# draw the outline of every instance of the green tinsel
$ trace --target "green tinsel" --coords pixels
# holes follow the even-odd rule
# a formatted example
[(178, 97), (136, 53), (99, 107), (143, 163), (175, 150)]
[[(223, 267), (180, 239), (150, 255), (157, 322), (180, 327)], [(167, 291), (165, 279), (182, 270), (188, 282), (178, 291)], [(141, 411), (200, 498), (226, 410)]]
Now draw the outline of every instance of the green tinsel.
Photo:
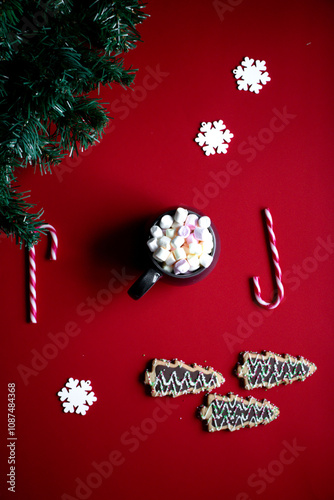
[(27, 202), (28, 193), (19, 192), (15, 172), (17, 168), (31, 166), (45, 172), (49, 171), (67, 155), (94, 144), (101, 136), (109, 118), (100, 100), (89, 97), (89, 92), (113, 81), (127, 87), (133, 82), (136, 70), (125, 69), (121, 54), (133, 48), (141, 38), (135, 27), (144, 20), (143, 5), (136, 0), (117, 0), (112, 2), (101, 0), (3, 0), (0, 7), (0, 230), (29, 247), (36, 243), (39, 237), (38, 227), (42, 222), (42, 212), (34, 214), (29, 210), (34, 206)]

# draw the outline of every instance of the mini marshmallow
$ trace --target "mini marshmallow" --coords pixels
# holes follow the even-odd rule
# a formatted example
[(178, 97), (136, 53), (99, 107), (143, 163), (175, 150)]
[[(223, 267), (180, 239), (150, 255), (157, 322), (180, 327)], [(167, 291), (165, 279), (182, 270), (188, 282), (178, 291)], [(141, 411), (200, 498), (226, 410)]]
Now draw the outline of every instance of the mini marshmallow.
[(169, 215), (165, 215), (161, 218), (160, 223), (160, 227), (163, 229), (167, 229), (171, 227), (173, 223), (173, 218)]
[(212, 246), (213, 248), (214, 244), (214, 239), (212, 234), (211, 231), (208, 231), (208, 233), (207, 237), (205, 237), (204, 243), (210, 243)]
[(176, 236), (171, 242), (173, 247), (176, 248), (180, 247), (185, 243), (185, 239), (184, 238), (180, 236)]
[(192, 213), (188, 215), (185, 223), (190, 229), (194, 230), (197, 225), (198, 216), (195, 214)]
[(171, 227), (171, 228), (176, 229), (177, 229), (183, 224), (177, 223), (179, 222), (174, 221)]
[(180, 247), (176, 247), (174, 251), (174, 256), (176, 260), (177, 261), (181, 259), (185, 259), (186, 257), (186, 253), (184, 249), (185, 248)]
[(165, 262), (168, 257), (170, 253), (170, 251), (162, 247), (160, 247), (154, 252), (153, 256), (157, 261), (161, 262)]
[(164, 271), (167, 272), (172, 273), (173, 271), (173, 266), (166, 265), (165, 262), (162, 266)]
[(189, 253), (197, 255), (202, 253), (203, 251), (202, 245), (197, 242), (198, 243), (191, 243), (189, 246)]
[(199, 257), (196, 255), (192, 255), (189, 257), (188, 255), (187, 260), (188, 262), (190, 267), (189, 269), (190, 271), (194, 271), (198, 269), (200, 266)]
[(195, 238), (201, 241), (208, 240), (210, 236), (209, 237), (210, 233), (209, 230), (205, 228), (196, 227), (194, 231), (194, 234)]
[(171, 239), (168, 237), (166, 236), (162, 236), (158, 241), (158, 246), (165, 248), (169, 250), (171, 249)]
[(169, 266), (173, 266), (173, 265), (176, 261), (176, 260), (172, 252), (171, 252), (167, 258), (165, 262), (165, 264)]
[(202, 244), (203, 252), (208, 254), (212, 251), (213, 247), (213, 240), (207, 240), (209, 241), (204, 241)]
[(166, 230), (166, 236), (172, 239), (175, 235), (175, 229), (173, 228), (169, 228), (167, 229)]
[(184, 274), (188, 272), (190, 268), (190, 266), (187, 260), (183, 259), (175, 263), (174, 268), (174, 273), (177, 274)]
[(149, 248), (151, 252), (155, 252), (158, 248), (159, 247), (158, 242), (159, 241), (155, 238), (152, 238), (147, 241), (147, 245)]
[(190, 234), (190, 228), (187, 226), (181, 226), (178, 230), (178, 235), (184, 238), (187, 238)]
[(157, 239), (162, 237), (163, 236), (163, 232), (161, 228), (159, 226), (155, 225), (153, 225), (150, 230), (152, 236)]
[(213, 238), (211, 233), (209, 229), (205, 228), (204, 227), (203, 234), (203, 240), (204, 242), (209, 241), (213, 241)]
[(206, 229), (210, 227), (211, 223), (211, 219), (207, 216), (203, 216), (199, 218), (198, 222), (198, 226), (201, 228)]
[(189, 246), (192, 243), (198, 243), (198, 241), (193, 234), (192, 232), (187, 238), (186, 241), (188, 244)]
[(208, 241), (212, 241), (213, 243), (213, 235), (211, 231), (209, 229), (208, 232), (206, 240)]
[(200, 265), (206, 268), (210, 266), (213, 260), (213, 257), (210, 255), (206, 253), (203, 253), (200, 257), (199, 259)]
[(182, 224), (184, 223), (187, 217), (188, 213), (189, 212), (185, 209), (181, 207), (178, 207), (176, 211), (174, 216), (174, 220), (179, 223)]

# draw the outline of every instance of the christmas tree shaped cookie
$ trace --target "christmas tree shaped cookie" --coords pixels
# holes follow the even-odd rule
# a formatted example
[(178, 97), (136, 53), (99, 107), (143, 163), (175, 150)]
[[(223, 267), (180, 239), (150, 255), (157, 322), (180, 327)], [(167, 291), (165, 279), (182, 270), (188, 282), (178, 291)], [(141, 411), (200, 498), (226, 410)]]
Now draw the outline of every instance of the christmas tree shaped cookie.
[(176, 359), (174, 360), (154, 359), (152, 363), (152, 369), (145, 372), (145, 383), (151, 387), (151, 394), (153, 397), (164, 396), (171, 396), (175, 397), (190, 393), (198, 393), (202, 391), (209, 391), (222, 385), (225, 381), (222, 375), (218, 372), (209, 367), (204, 368), (196, 364), (188, 365), (183, 362)]
[(224, 430), (235, 431), (241, 428), (257, 426), (261, 424), (266, 425), (278, 417), (279, 413), (279, 409), (266, 400), (259, 401), (253, 397), (244, 398), (232, 393), (226, 395), (212, 394), (208, 395), (206, 405), (200, 406), (200, 418), (205, 421), (209, 432)]
[(240, 354), (240, 360), (237, 366), (236, 371), (237, 376), (243, 380), (245, 389), (249, 390), (256, 388), (271, 388), (277, 385), (284, 384), (289, 384), (298, 380), (303, 381), (309, 376), (313, 374), (317, 369), (315, 364), (300, 356), (296, 357), (286, 354), (281, 355), (276, 353), (263, 351), (262, 353), (254, 352), (244, 352)]

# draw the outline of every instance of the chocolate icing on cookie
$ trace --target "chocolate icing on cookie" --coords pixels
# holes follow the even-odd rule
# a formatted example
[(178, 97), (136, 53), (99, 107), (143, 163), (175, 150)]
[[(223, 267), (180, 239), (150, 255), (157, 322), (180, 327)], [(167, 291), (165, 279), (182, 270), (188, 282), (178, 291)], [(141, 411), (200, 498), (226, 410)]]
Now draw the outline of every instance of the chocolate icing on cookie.
[(317, 368), (314, 364), (301, 356), (296, 357), (286, 354), (281, 355), (271, 352), (262, 352), (264, 353), (250, 352), (245, 352), (240, 355), (241, 359), (237, 367), (236, 372), (238, 377), (244, 380), (245, 389), (252, 389), (260, 387), (271, 388), (277, 385), (284, 384), (288, 384), (298, 380), (303, 381), (315, 372)]
[(189, 393), (197, 393), (203, 391), (209, 391), (220, 386), (224, 381), (223, 375), (209, 367), (205, 368), (195, 364), (188, 365), (181, 361), (177, 360), (164, 360), (154, 359), (151, 371), (147, 370), (145, 374), (145, 383), (151, 385), (151, 396), (165, 396), (170, 395), (174, 397)]
[(257, 426), (261, 424), (265, 425), (277, 418), (279, 414), (279, 409), (266, 400), (260, 401), (252, 397), (246, 399), (232, 393), (225, 395), (212, 394), (207, 396), (207, 405), (200, 406), (200, 416), (206, 423), (210, 432), (224, 430), (235, 431), (241, 428)]

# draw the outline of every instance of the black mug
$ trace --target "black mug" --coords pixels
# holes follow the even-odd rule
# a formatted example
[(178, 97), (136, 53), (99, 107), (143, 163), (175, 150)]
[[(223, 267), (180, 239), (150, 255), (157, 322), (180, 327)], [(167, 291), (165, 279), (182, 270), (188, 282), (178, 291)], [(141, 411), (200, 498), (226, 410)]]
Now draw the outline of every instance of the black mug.
[[(213, 259), (211, 263), (208, 267), (201, 267), (194, 271), (190, 271), (184, 274), (176, 274), (173, 272), (166, 271), (162, 266), (163, 263), (158, 262), (153, 256), (153, 254), (146, 245), (147, 250), (146, 254), (148, 258), (149, 265), (147, 271), (140, 276), (128, 291), (129, 296), (136, 300), (140, 298), (159, 280), (163, 278), (165, 282), (175, 285), (189, 285), (198, 282), (207, 276), (213, 269), (217, 263), (220, 252), (220, 242), (218, 234), (212, 222), (209, 230), (212, 235), (213, 241), (213, 248), (210, 254), (212, 255)], [(163, 213), (147, 226), (145, 233), (146, 243), (151, 236), (150, 228), (155, 225), (159, 225), (159, 222), (163, 216), (170, 215), (173, 217), (177, 208), (170, 210)], [(203, 216), (203, 214), (199, 212), (185, 207), (181, 207), (187, 209), (189, 214), (194, 214), (199, 217)]]

